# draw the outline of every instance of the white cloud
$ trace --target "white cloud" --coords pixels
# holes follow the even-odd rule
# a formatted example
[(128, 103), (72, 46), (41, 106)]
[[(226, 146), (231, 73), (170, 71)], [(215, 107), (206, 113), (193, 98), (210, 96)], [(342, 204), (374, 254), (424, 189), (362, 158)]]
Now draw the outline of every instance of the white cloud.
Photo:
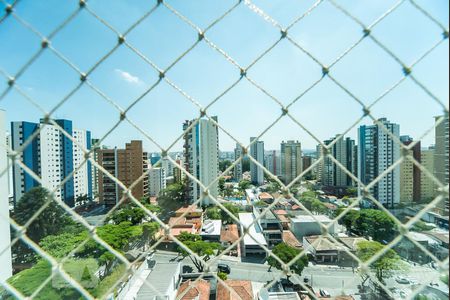
[(135, 84), (141, 84), (142, 82), (139, 77), (131, 75), (131, 74), (127, 72), (120, 69), (115, 69), (115, 72), (124, 80), (130, 83)]

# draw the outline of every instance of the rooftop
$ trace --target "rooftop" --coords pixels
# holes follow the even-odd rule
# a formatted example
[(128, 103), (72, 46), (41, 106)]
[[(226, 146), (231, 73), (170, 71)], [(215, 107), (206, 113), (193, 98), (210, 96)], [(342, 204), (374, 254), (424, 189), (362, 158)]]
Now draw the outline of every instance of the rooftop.
[(356, 252), (358, 243), (367, 241), (368, 240), (363, 237), (341, 237), (340, 240), (341, 244), (342, 243), (350, 249)]
[(258, 195), (258, 196), (260, 200), (272, 200), (274, 199), (273, 196), (266, 192), (263, 192)]
[(332, 241), (327, 237), (317, 236), (309, 236), (303, 238), (317, 251), (343, 250), (347, 248), (343, 245), (337, 244)]
[[(195, 283), (190, 280), (187, 281), (181, 284), (178, 290), (177, 297), (178, 300), (209, 300), (210, 294), (210, 288), (211, 286), (209, 282), (202, 279), (201, 279)], [(183, 292), (187, 290), (190, 286), (190, 288), (183, 296)]]
[[(253, 300), (253, 294), (252, 285), (251, 281), (230, 280), (226, 280), (225, 283), (229, 288), (225, 287), (222, 283), (218, 284), (216, 299), (219, 300)], [(234, 291), (233, 294), (230, 290)]]
[(147, 277), (145, 282), (149, 284), (143, 284), (139, 290), (137, 294), (137, 300), (153, 299), (161, 297), (165, 295), (168, 289), (172, 282), (172, 279), (177, 272), (180, 268), (180, 263), (161, 263), (158, 261), (151, 272)]
[(302, 246), (302, 245), (291, 231), (287, 230), (285, 230), (282, 235), (283, 241), (283, 242), (292, 247), (299, 248), (303, 247)]
[(430, 231), (432, 232), (426, 232), (425, 234), (434, 238), (439, 241), (444, 243), (447, 244), (449, 243), (449, 234), (448, 232), (444, 233), (438, 232), (434, 232)]
[(265, 239), (261, 229), (257, 223), (255, 224), (251, 224), (254, 222), (255, 218), (253, 214), (251, 213), (239, 213), (239, 219), (242, 226), (250, 228), (249, 229), (249, 233), (245, 235), (244, 236), (244, 244), (247, 245), (267, 245), (267, 243)]
[(313, 217), (314, 216), (304, 215), (300, 215), (293, 218), (291, 218), (291, 221), (295, 223), (315, 223), (319, 222), (324, 223), (329, 223), (333, 221), (328, 217), (325, 215), (316, 215)]
[(219, 236), (221, 235), (222, 221), (220, 220), (208, 220), (203, 223), (202, 229), (200, 234), (202, 235), (206, 235), (210, 236), (212, 235)]
[(239, 234), (237, 225), (235, 224), (229, 224), (231, 225), (227, 225), (222, 229), (221, 234), (220, 240), (223, 242), (228, 242), (232, 243), (236, 242), (239, 238)]

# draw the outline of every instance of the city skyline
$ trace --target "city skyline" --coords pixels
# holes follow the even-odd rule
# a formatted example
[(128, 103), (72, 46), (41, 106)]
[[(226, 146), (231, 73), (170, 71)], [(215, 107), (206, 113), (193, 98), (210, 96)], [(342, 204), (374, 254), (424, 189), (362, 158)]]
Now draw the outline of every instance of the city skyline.
[[(404, 76), (401, 66), (370, 40), (366, 40), (330, 69), (330, 74), (367, 106)], [(288, 43), (280, 42), (277, 47), (249, 70), (248, 75), (284, 105), (288, 104), (322, 76), (322, 69), (303, 53)], [(289, 109), (291, 114), (322, 141), (337, 133), (342, 133), (363, 114), (363, 107), (326, 77)], [(246, 80), (241, 80), (236, 86), (207, 110), (208, 115), (220, 115), (220, 124), (242, 143), (264, 131), (281, 113), (281, 106)], [(169, 79), (204, 107), (239, 78), (239, 71), (222, 56), (207, 45), (200, 44), (166, 74)], [(362, 28), (325, 2), (301, 22), (288, 31), (296, 41), (326, 65), (331, 62), (362, 36)], [(178, 124), (199, 116), (200, 109), (164, 81), (128, 112), (127, 116), (166, 149), (180, 134)], [(278, 32), (248, 8), (240, 7), (205, 35), (222, 48), (241, 65), (246, 66), (278, 39)], [(159, 74), (126, 48), (120, 48), (90, 75), (91, 82), (124, 109), (157, 80)], [(429, 22), (406, 1), (395, 11), (396, 17), (384, 19), (373, 33), (391, 48), (396, 55), (408, 65), (415, 61), (426, 50), (443, 37), (440, 28)], [(197, 38), (196, 32), (164, 7), (142, 24), (147, 31), (138, 28), (126, 39), (160, 67), (165, 68)], [(385, 117), (402, 125), (402, 134), (407, 134), (416, 139), (434, 125), (433, 117), (443, 113), (442, 107), (408, 78), (372, 108), (375, 119)], [(47, 111), (54, 107), (79, 81), (79, 75), (47, 50), (17, 81), (17, 85)], [(87, 70), (117, 39), (111, 31), (84, 13), (51, 41), (52, 45), (83, 71)], [(90, 128), (96, 137), (101, 138), (118, 121), (119, 112), (87, 86), (83, 86), (51, 116), (56, 119), (72, 119), (85, 128)], [(39, 39), (15, 22), (8, 20), (0, 33), (5, 43), (0, 52), (0, 67), (8, 74), (14, 75), (17, 69), (40, 43)], [(448, 102), (448, 55), (448, 43), (443, 43), (411, 70), (413, 75), (443, 103)], [(70, 12), (76, 4), (53, 2), (17, 5), (16, 13), (46, 34), (57, 24), (59, 18), (42, 20), (40, 13)], [(285, 117), (262, 137), (267, 149), (277, 149), (280, 142), (278, 133), (282, 131), (286, 140), (301, 140), (305, 149), (314, 149), (317, 143), (289, 118)], [(119, 2), (108, 5), (108, 10), (94, 2), (89, 7), (115, 25), (119, 31), (125, 30), (146, 7), (142, 1), (127, 5), (128, 15), (121, 14), (124, 4)], [(174, 0), (172, 5), (203, 27), (212, 21), (212, 15), (219, 16), (233, 1), (224, 1), (212, 6), (204, 0), (193, 6)], [(3, 100), (0, 107), (8, 111), (8, 121), (39, 119), (44, 114), (13, 90)], [(289, 24), (313, 3), (274, 3), (258, 3), (266, 12)], [(119, 145), (126, 142), (124, 137), (143, 140), (147, 152), (161, 151), (125, 120), (105, 141), (105, 145)], [(368, 25), (396, 1), (382, 1), (344, 4)], [(423, 3), (443, 23), (448, 23), (448, 3)], [(219, 129), (221, 137), (219, 148), (231, 152), (236, 142)], [(157, 51), (153, 51), (150, 42), (154, 38), (163, 41)], [(74, 51), (77, 45), (85, 45), (91, 55), (84, 57), (84, 52)], [(423, 139), (423, 146), (431, 145), (434, 138), (432, 133)], [(359, 124), (346, 135), (356, 139)], [(154, 24), (171, 24), (158, 31), (152, 29)], [(181, 138), (172, 150), (181, 152), (182, 144)], [(247, 27), (243, 30), (237, 26), (244, 19)], [(371, 120), (366, 117), (361, 124), (372, 124)], [(13, 37), (22, 35), (27, 37), (19, 40)], [(336, 30), (321, 30), (329, 26)], [(176, 34), (180, 40), (170, 38)], [(408, 22), (414, 16), (415, 23)], [(334, 47), (327, 47), (331, 41)], [(328, 26), (318, 26), (325, 22)]]

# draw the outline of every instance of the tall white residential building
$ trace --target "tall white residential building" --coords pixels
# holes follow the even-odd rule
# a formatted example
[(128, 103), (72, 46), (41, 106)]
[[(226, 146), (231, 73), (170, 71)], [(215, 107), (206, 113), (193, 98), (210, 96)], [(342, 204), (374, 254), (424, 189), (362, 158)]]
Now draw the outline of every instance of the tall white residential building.
[(6, 249), (0, 256), (0, 283), (5, 281), (12, 276), (12, 261), (10, 244), (11, 240), (10, 234), (9, 213), (9, 202), (7, 190), (9, 189), (8, 184), (9, 172), (3, 172), (8, 166), (7, 162), (6, 139), (6, 119), (4, 110), (0, 110), (0, 250)]
[[(29, 139), (34, 136), (30, 143), (24, 148), (19, 157), (20, 161), (41, 178), (42, 186), (51, 191), (55, 191), (55, 198), (63, 201), (71, 207), (75, 206), (75, 199), (80, 196), (85, 196), (92, 197), (92, 169), (90, 161), (83, 165), (84, 155), (80, 147), (70, 139), (65, 136), (55, 125), (51, 124), (24, 122), (11, 122), (11, 144), (13, 150), (17, 150)], [(32, 176), (16, 165), (13, 168), (14, 202), (19, 201), (23, 194), (27, 192), (32, 188), (41, 185)], [(86, 149), (91, 149), (91, 140), (90, 131), (74, 129), (70, 120), (55, 120), (59, 127), (66, 131), (75, 141)], [(41, 130), (35, 137), (34, 134), (39, 129)], [(80, 169), (70, 177), (77, 168)], [(65, 178), (69, 178), (64, 184), (63, 182)]]
[[(185, 166), (186, 170), (195, 177), (207, 188), (220, 175), (219, 170), (219, 163), (218, 128), (213, 122), (205, 118), (203, 118), (184, 135), (185, 145), (184, 144), (185, 157)], [(203, 191), (200, 185), (190, 179), (188, 189), (188, 195), (191, 201), (197, 201), (202, 195)], [(214, 197), (218, 197), (218, 180), (209, 189), (210, 194)], [(200, 204), (205, 205), (213, 204), (213, 200), (208, 197), (204, 197)], [(183, 125), (184, 131), (192, 125), (194, 121), (186, 121)], [(212, 118), (217, 122), (217, 117)]]
[[(239, 182), (240, 181), (242, 180), (243, 172), (243, 159), (242, 159), (235, 165), (234, 170), (234, 179)], [(240, 144), (238, 143), (236, 144), (235, 153), (235, 160), (238, 160), (243, 154), (243, 150)]]
[[(249, 142), (253, 143), (250, 147), (250, 155), (259, 163), (264, 166), (264, 142), (262, 141), (254, 141), (258, 139), (255, 137), (251, 137)], [(252, 161), (250, 161), (250, 169), (252, 181), (252, 183), (259, 185), (263, 185), (264, 183), (264, 169), (257, 165)]]
[[(429, 202), (433, 200), (436, 195), (436, 190), (434, 181), (424, 172), (421, 172), (420, 175), (421, 176), (420, 181), (421, 185), (420, 194), (420, 200)], [(433, 145), (427, 149), (421, 149), (421, 164), (430, 174), (434, 175), (434, 167), (435, 149)]]
[[(355, 141), (349, 138), (344, 138), (338, 139), (338, 136), (337, 136), (328, 140), (324, 141), (324, 145), (329, 145), (335, 141), (336, 141), (330, 149), (330, 154), (349, 172), (357, 176)], [(324, 186), (345, 187), (354, 185), (353, 181), (349, 175), (329, 157), (324, 157), (321, 163), (320, 171), (321, 170), (320, 180)], [(317, 149), (322, 152), (320, 145)]]
[[(392, 165), (400, 159), (400, 145), (393, 140), (380, 125), (375, 124), (370, 126), (362, 125), (358, 131), (358, 162), (359, 166), (358, 171), (360, 180), (365, 184), (369, 184)], [(385, 206), (390, 208), (400, 202), (400, 166), (397, 166), (394, 170), (385, 175), (371, 190), (372, 195)], [(391, 134), (399, 139), (400, 125), (389, 122), (385, 117), (378, 120)]]
[(165, 170), (162, 168), (153, 168), (149, 170), (149, 196), (151, 197), (155, 197), (159, 195), (160, 191), (164, 190), (166, 187), (166, 183)]
[(281, 175), (283, 180), (285, 184), (288, 184), (295, 180), (301, 173), (303, 169), (302, 162), (302, 156), (301, 143), (297, 141), (289, 141), (285, 142), (283, 141), (281, 145)]

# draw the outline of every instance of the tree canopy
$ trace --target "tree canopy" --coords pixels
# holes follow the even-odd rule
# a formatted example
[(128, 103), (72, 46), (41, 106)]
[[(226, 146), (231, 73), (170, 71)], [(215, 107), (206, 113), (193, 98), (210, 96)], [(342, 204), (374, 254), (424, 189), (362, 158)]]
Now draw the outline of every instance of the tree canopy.
[[(394, 250), (390, 249), (374, 262), (369, 266), (375, 273), (376, 278), (383, 283), (385, 278), (391, 276), (393, 271), (400, 270), (404, 269), (405, 267), (397, 253)], [(361, 261), (365, 262), (369, 260), (382, 250), (385, 246), (378, 242), (374, 241), (364, 241), (357, 244), (357, 256)], [(364, 279), (367, 280), (367, 277)]]
[(74, 221), (70, 218), (62, 207), (57, 204), (55, 200), (51, 197), (49, 192), (44, 188), (40, 187), (36, 187), (25, 193), (19, 201), (14, 211), (13, 218), (18, 224), (23, 225), (31, 219), (36, 212), (48, 202), (49, 202), (48, 206), (39, 214), (27, 228), (27, 236), (35, 242), (39, 242), (45, 236), (57, 234), (63, 231), (66, 226), (74, 224)]
[(186, 250), (181, 247), (178, 247), (178, 250), (182, 256), (190, 258), (196, 267), (199, 272), (204, 272), (204, 263), (210, 260), (211, 256), (215, 254), (215, 252), (221, 249), (221, 244), (214, 242), (203, 241), (199, 235), (183, 232), (176, 238), (181, 242), (194, 253), (198, 255), (201, 258), (199, 259), (189, 254)]
[[(285, 263), (289, 263), (301, 253), (301, 250), (290, 246), (284, 243), (280, 243), (272, 249), (272, 253), (278, 257), (281, 261)], [(308, 264), (308, 260), (306, 256), (301, 256), (303, 257), (298, 258), (295, 262), (290, 268), (295, 274), (301, 275), (303, 270)], [(274, 257), (270, 256), (267, 260), (269, 265), (278, 269), (281, 269), (281, 264)]]

